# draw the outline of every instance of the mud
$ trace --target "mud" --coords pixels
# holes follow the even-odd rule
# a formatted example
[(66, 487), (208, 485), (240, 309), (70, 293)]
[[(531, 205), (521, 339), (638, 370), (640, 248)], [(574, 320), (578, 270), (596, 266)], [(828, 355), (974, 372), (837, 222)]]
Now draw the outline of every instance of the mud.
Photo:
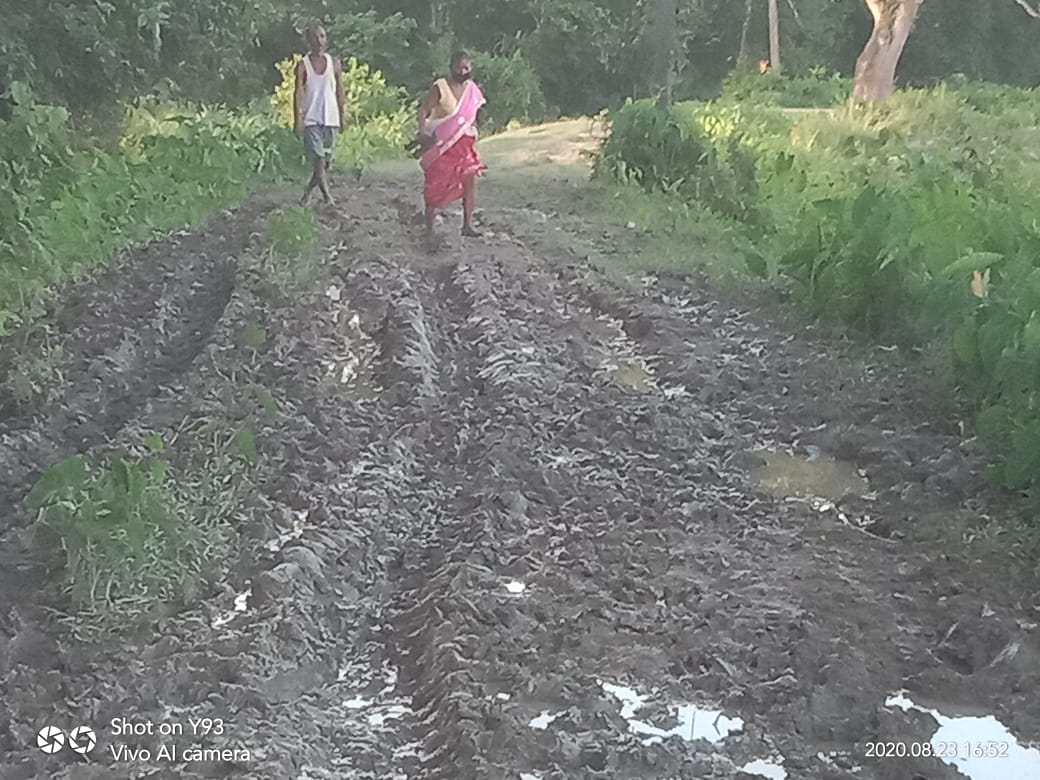
[[(984, 515), (1009, 519), (1019, 505), (981, 479), (984, 464), (930, 404), (917, 358), (829, 340), (764, 297), (721, 296), (700, 278), (648, 277), (637, 291), (617, 288), (587, 266), (550, 257), (534, 224), (491, 202), (482, 215), (484, 239), (460, 239), (449, 214), (440, 251), (424, 252), (405, 182), (390, 174), (338, 195), (338, 212), (321, 211), (325, 240), (320, 288), (294, 298), (270, 295), (259, 272), (263, 218), (280, 196), (259, 196), (194, 233), (154, 244), (71, 291), (54, 317), (65, 337), (65, 384), (36, 408), (19, 409), (0, 424), (0, 488), (7, 604), (0, 616), (0, 778), (739, 778), (756, 768), (781, 766), (790, 778), (954, 778), (956, 770), (936, 758), (869, 756), (877, 741), (925, 742), (937, 729), (924, 712), (885, 705), (897, 690), (994, 715), (1024, 743), (1040, 741), (1040, 600), (1035, 563), (969, 540)], [(159, 431), (170, 444), (169, 458), (203, 487), (212, 466), (212, 431), (246, 420), (255, 425), (260, 464), (209, 490), (224, 504), (234, 534), (229, 559), (215, 563), (202, 603), (157, 609), (116, 638), (80, 636), (68, 619), (52, 552), (24, 547), (15, 532), (29, 521), (18, 502), (43, 468), (66, 453), (139, 447), (142, 435)], [(808, 448), (864, 474), (870, 491), (821, 498), (775, 495), (760, 485), (761, 450), (803, 452)], [(95, 726), (99, 746), (86, 757), (37, 750), (39, 728)], [(183, 762), (155, 758), (160, 744), (248, 749), (249, 757)], [(182, 735), (113, 735), (112, 719), (183, 725)], [(721, 734), (680, 727), (691, 708), (725, 717)], [(109, 751), (118, 744), (152, 750), (152, 760), (116, 760)], [(188, 719), (223, 719), (223, 733), (193, 736)], [(256, 414), (256, 387), (271, 391), (278, 413)], [(242, 331), (263, 327), (264, 346), (243, 347)], [(624, 688), (641, 701), (637, 710), (617, 697)]]

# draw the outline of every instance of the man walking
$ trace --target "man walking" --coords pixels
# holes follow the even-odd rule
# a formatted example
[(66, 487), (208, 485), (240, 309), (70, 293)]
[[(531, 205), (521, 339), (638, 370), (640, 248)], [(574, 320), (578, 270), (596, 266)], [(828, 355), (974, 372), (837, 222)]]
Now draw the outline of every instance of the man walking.
[(315, 186), (319, 188), (327, 205), (335, 205), (329, 190), (327, 175), (334, 152), (336, 133), (343, 128), (345, 94), (342, 79), (342, 62), (326, 53), (327, 34), (323, 26), (315, 25), (307, 30), (309, 53), (297, 64), (294, 94), (295, 120), (295, 133), (303, 140), (305, 152), (313, 167), (312, 176), (299, 203), (305, 206)]

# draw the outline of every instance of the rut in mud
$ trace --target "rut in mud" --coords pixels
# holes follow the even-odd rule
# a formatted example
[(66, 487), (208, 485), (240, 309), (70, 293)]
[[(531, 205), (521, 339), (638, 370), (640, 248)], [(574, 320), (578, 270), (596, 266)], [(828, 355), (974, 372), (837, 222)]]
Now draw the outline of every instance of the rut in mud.
[[(586, 266), (556, 262), (507, 209), (485, 208), (483, 240), (450, 238), (438, 254), (423, 253), (403, 181), (390, 176), (339, 194), (339, 214), (322, 212), (327, 239), (322, 288), (297, 298), (270, 296), (258, 279), (256, 236), (273, 198), (258, 199), (187, 240), (194, 266), (162, 243), (76, 293), (86, 304), (65, 314), (69, 386), (51, 403), (4, 424), (3, 501), (14, 502), (57, 454), (136, 441), (145, 431), (165, 432), (178, 465), (199, 464), (212, 420), (237, 421), (247, 413), (250, 387), (267, 387), (280, 407), (255, 431), (263, 462), (234, 488), (235, 558), (202, 607), (158, 611), (118, 642), (79, 642), (40, 605), (58, 603), (52, 575), (24, 562), (20, 595), (0, 617), (0, 666), (7, 713), (0, 713), (0, 778), (732, 778), (736, 777), (855, 778), (958, 777), (949, 764), (934, 758), (869, 758), (868, 742), (927, 742), (936, 723), (885, 701), (902, 687), (930, 701), (973, 705), (998, 717), (1021, 741), (1040, 740), (1040, 601), (1035, 570), (963, 543), (949, 529), (982, 513), (1011, 512), (981, 478), (978, 456), (961, 446), (953, 423), (934, 418), (913, 360), (818, 338), (806, 326), (719, 296), (697, 278), (647, 278), (640, 291), (622, 291)], [(866, 490), (828, 501), (788, 500), (759, 485), (770, 449), (843, 461), (866, 476)], [(107, 725), (116, 717), (159, 723), (222, 717), (225, 733), (194, 737), (112, 736)], [(68, 751), (49, 757), (34, 746), (37, 729), (95, 724), (100, 744), (88, 762)], [(249, 749), (248, 759), (178, 763), (155, 757), (160, 743)], [(151, 760), (115, 760), (108, 750), (117, 744), (152, 750)], [(266, 330), (264, 347), (244, 349), (240, 331), (252, 323)], [(126, 362), (112, 359), (130, 333), (144, 334)], [(74, 417), (96, 421), (86, 433), (67, 424)], [(3, 525), (25, 526), (20, 508)]]

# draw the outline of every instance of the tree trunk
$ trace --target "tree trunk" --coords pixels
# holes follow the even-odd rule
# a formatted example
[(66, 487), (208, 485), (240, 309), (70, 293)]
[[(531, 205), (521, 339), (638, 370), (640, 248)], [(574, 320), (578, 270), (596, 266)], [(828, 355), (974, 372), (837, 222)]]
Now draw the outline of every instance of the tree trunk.
[(754, 0), (746, 0), (744, 21), (742, 26), (740, 42), (736, 65), (739, 70), (743, 70), (747, 68), (750, 57), (748, 37), (753, 14)]
[(654, 39), (657, 54), (655, 86), (660, 90), (657, 103), (658, 108), (667, 109), (671, 107), (674, 78), (674, 62), (676, 42), (677, 0), (658, 0)]
[(771, 70), (779, 73), (781, 69), (778, 4), (778, 0), (768, 0), (769, 41), (770, 47), (770, 64)]
[(856, 63), (854, 89), (854, 98), (875, 102), (885, 101), (894, 92), (896, 69), (903, 50), (914, 25), (922, 0), (865, 0), (874, 18), (874, 28), (871, 36)]

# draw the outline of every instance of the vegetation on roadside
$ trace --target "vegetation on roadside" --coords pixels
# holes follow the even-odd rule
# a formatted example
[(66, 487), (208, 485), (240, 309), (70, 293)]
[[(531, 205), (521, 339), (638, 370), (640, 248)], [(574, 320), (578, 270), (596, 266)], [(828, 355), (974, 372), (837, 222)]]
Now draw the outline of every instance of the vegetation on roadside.
[[(845, 103), (826, 110), (791, 113), (780, 108), (775, 82), (769, 82), (755, 101), (742, 83), (737, 94), (706, 103), (679, 103), (665, 114), (649, 102), (631, 102), (612, 115), (612, 131), (597, 161), (597, 173), (669, 193), (730, 219), (758, 249), (749, 255), (749, 267), (755, 274), (783, 280), (813, 313), (838, 322), (853, 332), (906, 344), (935, 345), (946, 355), (959, 397), (974, 410), (977, 432), (1000, 455), (991, 477), (1014, 490), (1040, 486), (1040, 238), (1035, 217), (1039, 206), (1040, 156), (1035, 118), (1040, 112), (1038, 91), (988, 85), (947, 86), (902, 92), (882, 107)], [(822, 102), (831, 103), (828, 84), (819, 93)]]
[(35, 531), (48, 531), (59, 541), (66, 558), (66, 569), (73, 605), (98, 615), (131, 610), (154, 600), (190, 600), (198, 588), (201, 569), (210, 547), (217, 542), (211, 528), (206, 528), (192, 516), (186, 503), (172, 488), (166, 463), (159, 457), (140, 459), (115, 455), (97, 463), (79, 455), (57, 463), (42, 476), (25, 500), (36, 516)]
[(268, 218), (267, 233), (267, 245), (261, 264), (261, 268), (267, 280), (276, 290), (285, 295), (307, 291), (316, 284), (319, 270), (318, 241), (320, 229), (313, 212), (305, 207), (295, 206), (277, 210)]

